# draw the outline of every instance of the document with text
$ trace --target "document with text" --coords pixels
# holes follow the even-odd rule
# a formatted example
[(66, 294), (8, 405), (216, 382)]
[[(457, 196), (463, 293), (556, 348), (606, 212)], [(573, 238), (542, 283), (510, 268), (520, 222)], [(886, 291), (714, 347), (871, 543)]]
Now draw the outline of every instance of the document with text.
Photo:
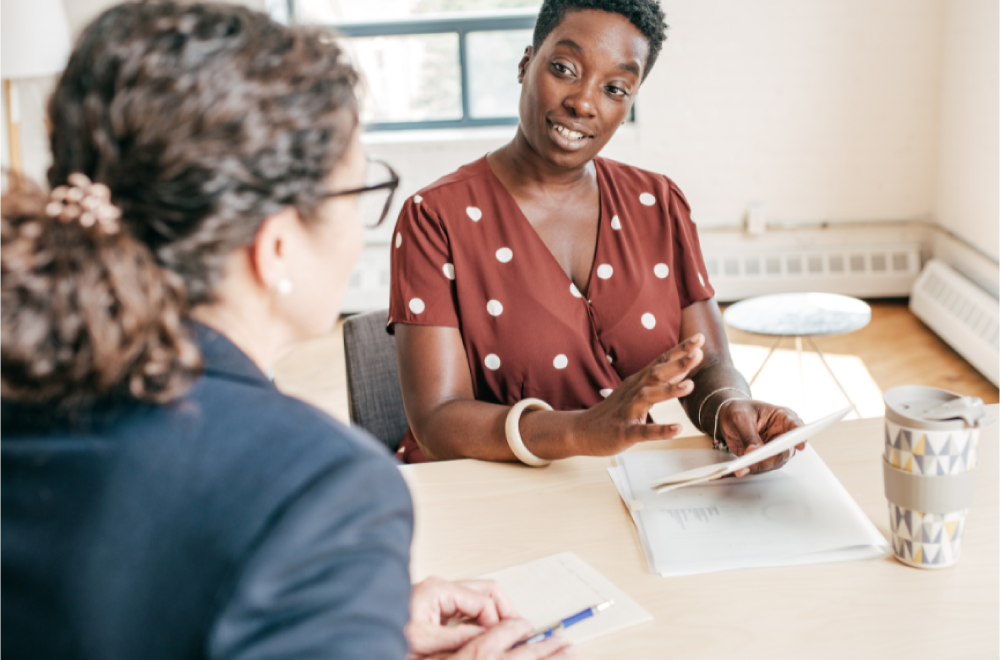
[(808, 445), (779, 470), (751, 477), (721, 479), (659, 494), (654, 491), (654, 484), (664, 476), (732, 459), (722, 451), (699, 449), (630, 452), (620, 455), (609, 473), (635, 521), (650, 571), (667, 576), (696, 574), (744, 568), (786, 566), (884, 557), (889, 551), (888, 543), (854, 501), (812, 447)]

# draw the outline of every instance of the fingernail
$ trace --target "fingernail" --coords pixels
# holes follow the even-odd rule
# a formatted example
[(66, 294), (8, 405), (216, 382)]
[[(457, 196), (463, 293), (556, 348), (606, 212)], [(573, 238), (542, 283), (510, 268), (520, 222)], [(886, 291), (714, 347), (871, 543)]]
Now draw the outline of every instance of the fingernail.
[(680, 431), (681, 427), (679, 424), (672, 424), (669, 426), (669, 430), (673, 432)]

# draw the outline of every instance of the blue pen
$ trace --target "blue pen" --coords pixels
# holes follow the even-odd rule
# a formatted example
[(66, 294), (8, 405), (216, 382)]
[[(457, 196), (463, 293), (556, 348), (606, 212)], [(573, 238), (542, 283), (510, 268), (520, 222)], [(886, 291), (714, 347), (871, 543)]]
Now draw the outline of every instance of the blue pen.
[(514, 648), (524, 645), (536, 643), (549, 638), (559, 630), (564, 629), (589, 618), (593, 616), (597, 613), (605, 610), (615, 603), (612, 599), (603, 603), (588, 608), (580, 612), (565, 618), (546, 630), (538, 633), (531, 637), (515, 645)]

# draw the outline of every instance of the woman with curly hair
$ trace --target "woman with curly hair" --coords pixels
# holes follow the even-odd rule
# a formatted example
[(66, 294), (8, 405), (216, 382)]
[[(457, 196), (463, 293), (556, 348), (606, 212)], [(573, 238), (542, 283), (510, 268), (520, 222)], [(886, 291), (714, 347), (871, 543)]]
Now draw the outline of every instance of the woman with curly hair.
[[(612, 455), (644, 440), (673, 437), (680, 426), (647, 423), (651, 406), (678, 397), (692, 422), (722, 447), (741, 455), (801, 423), (792, 411), (751, 399), (747, 383), (734, 367), (687, 203), (677, 186), (667, 177), (597, 156), (628, 116), (641, 86), (657, 59), (666, 35), (664, 16), (656, 0), (545, 0), (540, 11), (531, 43), (519, 64), (520, 122), (512, 142), (426, 187), (404, 203), (394, 241), (389, 332), (395, 332), (404, 402), (411, 427), (401, 449), (410, 461), (464, 457), (538, 464), (573, 455)], [(751, 467), (753, 473), (777, 468), (791, 456), (788, 452)]]
[[(358, 141), (357, 75), (329, 33), (281, 26), (259, 13), (228, 5), (147, 2), (120, 5), (107, 11), (84, 31), (51, 98), (51, 193), (20, 186), (2, 199), (2, 625), (4, 656), (39, 659), (278, 658), (397, 659), (458, 650), (456, 657), (568, 657), (566, 643), (556, 640), (507, 652), (532, 631), (491, 583), (427, 581), (410, 590), (408, 566), (413, 523), (410, 496), (390, 456), (374, 441), (277, 390), (264, 373), (290, 345), (330, 330), (363, 238), (363, 221), (372, 227), (383, 219), (397, 179), (386, 166), (368, 162)], [(446, 626), (455, 616), (472, 622)]]

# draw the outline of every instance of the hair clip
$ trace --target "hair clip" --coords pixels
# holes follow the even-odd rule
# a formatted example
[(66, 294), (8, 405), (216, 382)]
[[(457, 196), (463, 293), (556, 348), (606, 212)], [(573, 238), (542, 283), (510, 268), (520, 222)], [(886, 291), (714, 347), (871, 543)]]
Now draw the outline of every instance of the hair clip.
[(68, 185), (59, 186), (51, 191), (45, 210), (46, 215), (64, 222), (78, 221), (84, 228), (97, 227), (103, 234), (117, 234), (120, 228), (119, 221), (122, 211), (110, 201), (111, 197), (110, 189), (102, 183), (92, 183), (89, 178), (81, 173), (74, 173), (68, 176)]

